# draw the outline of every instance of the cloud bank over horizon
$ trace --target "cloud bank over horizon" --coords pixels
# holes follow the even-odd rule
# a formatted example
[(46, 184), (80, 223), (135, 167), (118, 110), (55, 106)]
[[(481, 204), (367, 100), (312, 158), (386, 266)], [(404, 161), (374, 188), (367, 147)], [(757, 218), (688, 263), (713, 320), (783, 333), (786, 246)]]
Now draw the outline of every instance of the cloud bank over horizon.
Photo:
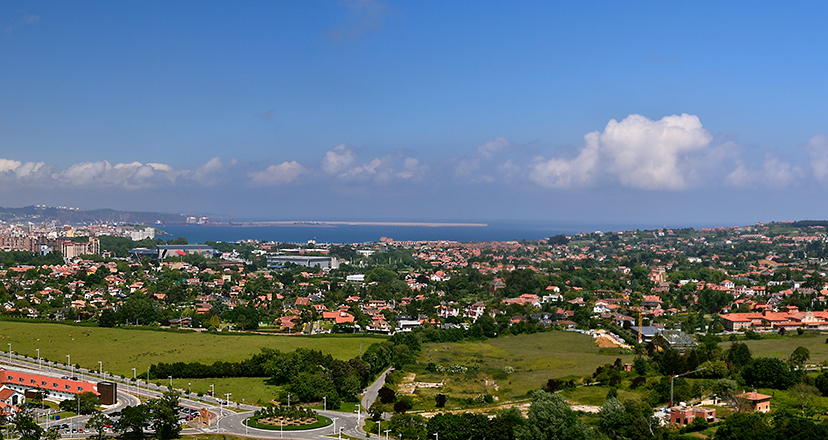
[(60, 165), (0, 157), (0, 193), (58, 186), (65, 190), (89, 189), (128, 199), (141, 192), (163, 190), (182, 195), (204, 191), (220, 193), (227, 187), (243, 188), (253, 194), (282, 193), (301, 197), (313, 189), (331, 190), (337, 198), (392, 198), (403, 194), (421, 202), (448, 192), (444, 188), (496, 188), (501, 192), (559, 195), (582, 194), (611, 191), (634, 191), (640, 194), (669, 194), (708, 189), (739, 191), (760, 191), (770, 188), (778, 190), (828, 183), (828, 135), (817, 134), (793, 150), (786, 160), (770, 153), (756, 160), (747, 147), (730, 140), (720, 140), (706, 128), (698, 115), (682, 113), (652, 119), (635, 113), (618, 120), (611, 118), (603, 128), (584, 134), (582, 147), (574, 148), (530, 148), (504, 137), (496, 137), (475, 146), (459, 148), (440, 157), (423, 158), (402, 149), (377, 154), (364, 147), (343, 143), (331, 147), (315, 160), (290, 157), (271, 163), (231, 158), (213, 157), (187, 168), (177, 168), (157, 158), (131, 162), (87, 161)]

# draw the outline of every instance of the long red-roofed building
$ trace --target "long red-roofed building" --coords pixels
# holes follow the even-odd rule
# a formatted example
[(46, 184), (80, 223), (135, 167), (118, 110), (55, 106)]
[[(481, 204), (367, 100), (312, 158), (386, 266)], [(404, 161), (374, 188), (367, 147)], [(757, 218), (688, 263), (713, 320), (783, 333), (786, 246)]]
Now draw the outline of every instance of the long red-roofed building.
[(17, 371), (0, 368), (0, 384), (4, 385), (8, 388), (24, 393), (27, 390), (35, 389), (43, 392), (45, 399), (63, 400), (73, 398), (77, 394), (86, 392), (90, 392), (96, 395), (100, 395), (98, 390), (96, 384), (89, 382), (69, 379), (65, 379), (57, 377)]
[(813, 311), (801, 312), (793, 308), (791, 310), (783, 312), (774, 312), (767, 309), (755, 312), (720, 314), (725, 329), (729, 331), (740, 331), (749, 329), (760, 330), (769, 330), (776, 331), (782, 328), (786, 330), (795, 330), (799, 328), (814, 330), (828, 330), (828, 310), (824, 311)]

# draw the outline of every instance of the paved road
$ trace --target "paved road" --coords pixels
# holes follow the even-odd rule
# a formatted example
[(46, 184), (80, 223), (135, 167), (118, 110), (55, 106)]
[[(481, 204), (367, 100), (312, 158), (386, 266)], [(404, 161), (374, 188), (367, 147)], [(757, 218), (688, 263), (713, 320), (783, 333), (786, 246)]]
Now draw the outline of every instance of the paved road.
[[(313, 439), (328, 439), (341, 428), (342, 434), (361, 439), (367, 438), (362, 431), (363, 414), (332, 411), (317, 411), (323, 415), (336, 420), (336, 428), (332, 425), (318, 429), (284, 432), (258, 429), (245, 426), (243, 422), (261, 407), (230, 402), (208, 396), (196, 397), (188, 395), (182, 390), (178, 390), (181, 394), (180, 405), (197, 409), (205, 408), (212, 413), (216, 423), (204, 428), (187, 428), (183, 432), (188, 434), (207, 433), (218, 433), (257, 438), (274, 439), (278, 438), (304, 440)], [(104, 412), (114, 412), (126, 406), (136, 405), (141, 402), (136, 396), (147, 398), (156, 398), (161, 396), (168, 388), (140, 380), (136, 382), (107, 374), (85, 369), (71, 369), (65, 365), (41, 360), (41, 362), (22, 356), (0, 352), (0, 361), (16, 368), (23, 368), (53, 375), (67, 375), (71, 371), (87, 380), (106, 380), (119, 383), (119, 404), (108, 409)], [(382, 387), (389, 369), (367, 388), (362, 401), (372, 403), (376, 400), (378, 390)], [(69, 424), (75, 426), (84, 426), (88, 416), (77, 416), (57, 421), (51, 421), (42, 425), (46, 427), (56, 424)], [(89, 434), (66, 434), (66, 438), (85, 436)]]

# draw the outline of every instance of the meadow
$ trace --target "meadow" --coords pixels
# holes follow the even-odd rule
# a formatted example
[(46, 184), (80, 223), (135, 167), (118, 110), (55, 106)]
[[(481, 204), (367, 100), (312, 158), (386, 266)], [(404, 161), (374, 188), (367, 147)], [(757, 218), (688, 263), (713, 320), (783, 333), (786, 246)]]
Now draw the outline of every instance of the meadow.
[[(632, 362), (633, 355), (619, 354), (618, 350), (597, 348), (590, 336), (572, 332), (554, 331), (541, 333), (513, 336), (507, 336), (481, 341), (453, 343), (426, 343), (418, 359), (418, 366), (411, 372), (416, 373), (416, 382), (444, 382), (443, 389), (418, 389), (418, 400), (427, 408), (434, 395), (439, 392), (450, 395), (450, 406), (460, 405), (457, 399), (471, 398), (483, 394), (490, 394), (500, 402), (524, 398), (529, 391), (541, 388), (549, 378), (577, 378), (593, 374), (597, 366), (614, 362), (617, 357), (626, 362)], [(440, 373), (426, 371), (429, 363), (445, 367), (458, 366), (465, 368), (466, 372)], [(402, 375), (398, 375), (399, 380), (404, 380)]]
[[(738, 342), (743, 342), (747, 344), (751, 351), (753, 357), (773, 357), (783, 359), (787, 359), (796, 347), (802, 346), (808, 349), (810, 353), (810, 363), (820, 363), (828, 361), (828, 345), (826, 342), (827, 335), (821, 334), (807, 333), (802, 335), (793, 334), (784, 336), (772, 335), (763, 335), (763, 339), (755, 340), (741, 340)], [(721, 345), (724, 350), (730, 346), (730, 342), (723, 342)]]
[(266, 347), (283, 351), (290, 351), (300, 347), (317, 349), (330, 354), (336, 358), (346, 360), (356, 356), (373, 344), (382, 341), (381, 337), (344, 335), (340, 336), (281, 336), (238, 334), (213, 334), (185, 331), (163, 331), (144, 329), (87, 327), (61, 324), (0, 321), (0, 349), (7, 350), (7, 344), (11, 342), (13, 351), (34, 357), (39, 347), (42, 357), (53, 361), (66, 362), (66, 354), (71, 355), (71, 362), (92, 369), (98, 369), (98, 361), (102, 361), (105, 371), (125, 376), (132, 376), (132, 368), (137, 368), (138, 374), (145, 373), (150, 364), (159, 362), (196, 361), (207, 363), (218, 361), (240, 361)]

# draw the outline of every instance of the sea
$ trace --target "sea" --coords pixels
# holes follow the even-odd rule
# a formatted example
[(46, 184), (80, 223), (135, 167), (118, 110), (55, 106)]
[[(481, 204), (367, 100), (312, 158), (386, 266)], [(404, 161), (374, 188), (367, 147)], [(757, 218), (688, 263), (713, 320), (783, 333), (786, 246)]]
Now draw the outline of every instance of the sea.
[[(561, 234), (573, 234), (582, 232), (611, 231), (660, 228), (667, 225), (623, 224), (554, 223), (535, 221), (480, 221), (486, 226), (433, 226), (365, 225), (332, 225), (328, 224), (298, 225), (293, 224), (260, 226), (214, 225), (180, 225), (156, 226), (168, 234), (165, 238), (185, 237), (189, 243), (202, 243), (206, 241), (232, 242), (243, 240), (275, 241), (289, 243), (303, 243), (313, 240), (319, 243), (361, 243), (378, 241), (382, 236), (400, 241), (421, 241), (444, 240), (464, 242), (524, 240), (538, 240)], [(682, 225), (697, 227), (701, 225)], [(677, 224), (668, 227), (679, 227)]]

